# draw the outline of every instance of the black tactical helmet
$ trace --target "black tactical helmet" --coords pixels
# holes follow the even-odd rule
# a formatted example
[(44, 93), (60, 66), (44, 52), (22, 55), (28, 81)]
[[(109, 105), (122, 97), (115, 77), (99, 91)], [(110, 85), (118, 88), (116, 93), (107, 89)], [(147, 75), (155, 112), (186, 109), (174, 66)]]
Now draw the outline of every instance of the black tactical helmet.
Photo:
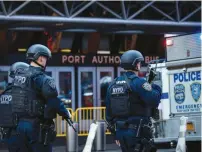
[(24, 69), (29, 67), (29, 64), (22, 62), (17, 62), (13, 64), (12, 64), (9, 70), (9, 75), (11, 78), (15, 78), (14, 77), (17, 71), (21, 70), (19, 69)]
[(143, 56), (139, 51), (133, 50), (129, 50), (125, 52), (121, 57), (121, 64), (120, 62), (121, 67), (125, 69), (126, 70), (137, 70), (135, 69), (138, 62), (144, 61), (144, 57)]
[(35, 44), (30, 47), (29, 48), (26, 54), (26, 59), (29, 61), (36, 61), (39, 57), (40, 56), (44, 56), (48, 58), (48, 59), (51, 58), (51, 52), (46, 46), (39, 44)]

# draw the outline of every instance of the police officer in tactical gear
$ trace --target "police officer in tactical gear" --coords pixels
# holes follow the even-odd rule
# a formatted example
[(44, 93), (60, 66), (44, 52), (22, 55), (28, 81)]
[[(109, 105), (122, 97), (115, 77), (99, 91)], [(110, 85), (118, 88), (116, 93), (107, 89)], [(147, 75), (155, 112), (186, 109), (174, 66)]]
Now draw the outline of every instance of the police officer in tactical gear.
[(141, 63), (144, 59), (142, 55), (139, 51), (134, 50), (130, 50), (121, 55), (121, 67), (125, 69), (126, 71), (123, 76), (118, 77), (113, 81), (109, 87), (107, 92), (106, 103), (106, 120), (108, 125), (111, 130), (115, 135), (116, 142), (121, 148), (123, 152), (147, 152), (156, 151), (153, 144), (152, 139), (152, 131), (151, 126), (150, 117), (152, 117), (152, 108), (157, 107), (160, 101), (161, 95), (161, 88), (158, 86), (153, 84), (151, 85), (144, 79), (137, 76), (139, 71), (141, 67)]
[[(12, 83), (9, 83), (5, 90), (0, 96), (0, 127), (1, 141), (9, 143), (8, 144), (8, 148), (9, 152), (13, 152), (17, 151), (18, 147), (19, 147), (18, 142), (16, 139), (17, 134), (16, 133), (17, 120), (15, 116), (13, 115), (12, 114), (12, 92), (11, 94)], [(23, 62), (16, 62), (10, 67), (9, 72), (9, 77), (13, 79), (15, 76), (15, 75), (17, 72), (29, 67), (29, 65)]]
[(31, 46), (28, 50), (26, 55), (26, 59), (30, 62), (30, 66), (26, 69), (17, 73), (14, 78), (12, 90), (13, 100), (12, 112), (18, 116), (19, 122), (17, 128), (17, 132), (19, 133), (18, 140), (21, 141), (20, 148), (26, 145), (30, 152), (51, 152), (52, 148), (51, 144), (54, 140), (56, 136), (56, 133), (54, 129), (54, 124), (53, 120), (56, 116), (56, 112), (57, 113), (62, 116), (72, 125), (72, 123), (69, 112), (67, 110), (64, 105), (64, 103), (57, 98), (58, 95), (55, 84), (54, 79), (50, 77), (45, 74), (45, 69), (47, 60), (51, 58), (51, 53), (49, 49), (45, 46), (38, 44), (36, 44)]
[(14, 78), (16, 73), (19, 71), (23, 70), (29, 67), (29, 64), (22, 62), (17, 62), (13, 64), (12, 64), (9, 70), (9, 77), (13, 79)]

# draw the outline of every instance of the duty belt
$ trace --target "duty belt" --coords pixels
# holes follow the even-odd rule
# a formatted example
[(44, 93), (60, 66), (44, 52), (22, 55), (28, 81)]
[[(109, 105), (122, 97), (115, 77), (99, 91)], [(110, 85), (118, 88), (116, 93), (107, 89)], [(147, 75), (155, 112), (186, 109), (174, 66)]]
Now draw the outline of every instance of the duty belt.
[(138, 129), (139, 124), (129, 124), (123, 121), (117, 121), (119, 122), (115, 123), (115, 130), (120, 129), (134, 129), (134, 130)]
[(118, 129), (132, 129), (137, 130), (136, 136), (137, 138), (140, 137), (140, 134), (143, 123), (143, 119), (140, 119), (138, 123), (134, 124), (128, 124), (127, 122), (123, 121), (117, 121), (117, 123), (115, 123), (115, 130)]

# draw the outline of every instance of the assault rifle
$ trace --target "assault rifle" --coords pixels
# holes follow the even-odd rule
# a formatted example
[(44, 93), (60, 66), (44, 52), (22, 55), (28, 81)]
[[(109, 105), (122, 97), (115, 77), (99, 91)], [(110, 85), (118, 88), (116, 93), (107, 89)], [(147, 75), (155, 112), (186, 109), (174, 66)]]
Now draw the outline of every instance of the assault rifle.
[(72, 127), (75, 132), (77, 132), (76, 128), (73, 126), (73, 120), (72, 122), (71, 118), (67, 118), (64, 120), (66, 120), (68, 124)]
[(115, 126), (108, 122), (109, 121), (104, 120), (107, 125), (107, 127), (110, 131), (111, 133), (115, 134), (116, 131)]

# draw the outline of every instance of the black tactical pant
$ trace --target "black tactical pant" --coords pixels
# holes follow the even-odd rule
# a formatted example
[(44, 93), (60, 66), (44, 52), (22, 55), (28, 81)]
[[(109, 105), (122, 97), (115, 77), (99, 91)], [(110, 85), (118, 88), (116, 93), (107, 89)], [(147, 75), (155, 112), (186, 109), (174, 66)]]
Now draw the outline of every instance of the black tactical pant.
[[(40, 123), (36, 120), (20, 120), (17, 129), (18, 134), (19, 132), (19, 136), (17, 136), (17, 140), (21, 141), (19, 146), (20, 148), (19, 152), (52, 152), (52, 146), (53, 145), (49, 144), (45, 146), (44, 144), (39, 142), (39, 137)], [(25, 147), (27, 151), (24, 151)]]
[[(150, 126), (145, 123), (142, 123), (139, 128), (139, 124), (137, 123), (133, 125), (135, 127), (131, 128), (123, 127), (120, 127), (124, 125), (117, 125), (121, 123), (117, 122), (116, 139), (119, 140), (120, 144), (121, 144), (121, 148), (123, 152), (156, 152), (156, 150), (154, 146), (154, 144), (151, 139), (152, 139), (152, 131), (150, 127)], [(123, 122), (122, 124), (124, 124)]]
[[(16, 152), (20, 151), (20, 146), (19, 148), (20, 142), (18, 139), (18, 135), (20, 134), (17, 134), (16, 129), (12, 129), (12, 131), (11, 129), (9, 134), (10, 138), (9, 136), (7, 143), (8, 144), (8, 148), (9, 152)], [(23, 150), (25, 151), (24, 147)]]
[(122, 138), (119, 139), (121, 146), (121, 148), (122, 152), (156, 152), (156, 149), (151, 141), (149, 144), (149, 140), (144, 138), (138, 138), (132, 135), (133, 134), (129, 135), (130, 133), (134, 133), (134, 132), (130, 130), (127, 130), (123, 131), (122, 129), (121, 133), (122, 131)]
[[(20, 141), (18, 139), (18, 135), (16, 131), (16, 128), (15, 127), (11, 128), (12, 127), (8, 128), (1, 128), (1, 142), (6, 143), (4, 144), (8, 144), (7, 145), (9, 152), (17, 152), (21, 150), (20, 149), (19, 144), (20, 146)], [(20, 151), (22, 151), (28, 151), (23, 148), (24, 149)]]

